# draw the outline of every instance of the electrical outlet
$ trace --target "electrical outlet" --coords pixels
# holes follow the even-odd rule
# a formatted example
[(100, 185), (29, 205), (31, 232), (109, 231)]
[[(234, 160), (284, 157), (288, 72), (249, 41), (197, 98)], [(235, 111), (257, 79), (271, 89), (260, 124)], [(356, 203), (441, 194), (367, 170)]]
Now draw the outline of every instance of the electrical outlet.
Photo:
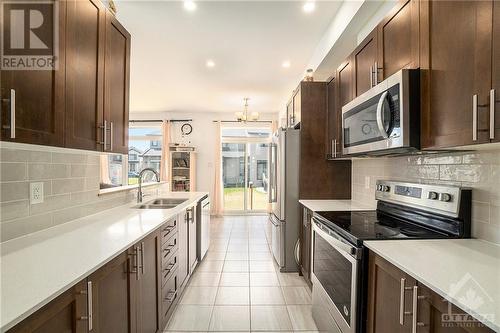
[(365, 189), (369, 189), (370, 187), (370, 178), (369, 176), (365, 176)]
[(30, 203), (33, 204), (44, 203), (44, 199), (43, 182), (39, 182), (35, 183), (30, 183)]

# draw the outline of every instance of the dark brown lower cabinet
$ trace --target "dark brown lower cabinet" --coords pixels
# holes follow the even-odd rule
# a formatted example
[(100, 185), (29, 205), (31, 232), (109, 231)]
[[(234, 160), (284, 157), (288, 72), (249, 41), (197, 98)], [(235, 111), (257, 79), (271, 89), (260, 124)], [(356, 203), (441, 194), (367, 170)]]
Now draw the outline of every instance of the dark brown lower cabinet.
[(159, 232), (154, 232), (139, 243), (140, 263), (140, 273), (138, 283), (137, 322), (137, 333), (154, 333), (160, 330), (159, 312), (158, 310), (160, 287), (160, 269), (161, 261), (159, 253), (161, 245), (160, 240), (161, 236)]
[[(370, 251), (369, 260), (368, 304), (367, 327), (367, 333), (405, 332), (430, 333), (492, 333), (494, 332), (479, 322), (469, 323), (460, 322), (453, 318), (463, 318), (460, 315), (467, 315), (464, 311), (446, 301), (439, 295), (418, 281), (408, 275), (384, 259)], [(418, 297), (416, 307), (413, 306), (414, 296)], [(452, 315), (458, 315), (453, 317), (448, 316), (451, 307)], [(418, 319), (413, 323), (413, 316)]]
[(137, 323), (135, 314), (137, 310), (137, 287), (140, 276), (139, 263), (137, 253), (137, 247), (134, 247), (127, 252), (121, 254), (110, 262), (88, 277), (88, 280), (92, 296), (92, 326), (88, 329), (94, 333), (125, 332), (136, 332), (137, 328)]
[[(404, 282), (405, 288), (411, 288), (416, 284), (416, 280), (412, 278), (382, 258), (370, 252), (369, 263), (368, 302), (367, 333), (388, 332), (395, 333), (402, 332), (411, 332), (411, 318), (405, 315), (402, 326), (400, 322), (400, 315), (401, 305), (400, 301), (401, 295), (401, 286)], [(404, 308), (403, 312), (410, 311), (411, 307), (411, 290), (409, 289), (404, 291)]]
[(311, 278), (311, 248), (312, 216), (313, 212), (306, 208), (304, 208), (303, 211), (302, 225), (300, 237), (301, 242), (300, 259), (300, 267), (301, 273), (311, 288), (312, 285)]
[[(189, 267), (188, 220), (185, 211), (167, 221), (159, 228), (116, 257), (41, 309), (11, 329), (9, 333), (27, 332), (48, 333), (156, 333), (162, 331), (175, 308), (185, 283), (189, 277)], [(193, 224), (197, 225), (193, 214)], [(192, 249), (196, 254), (196, 245)]]
[(85, 318), (87, 314), (87, 299), (86, 295), (87, 287), (87, 282), (85, 280), (80, 282), (73, 287), (45, 306), (39, 311), (10, 330), (9, 333), (22, 333), (26, 332), (49, 333), (59, 332), (64, 333), (82, 333), (87, 332), (87, 326), (88, 322)]

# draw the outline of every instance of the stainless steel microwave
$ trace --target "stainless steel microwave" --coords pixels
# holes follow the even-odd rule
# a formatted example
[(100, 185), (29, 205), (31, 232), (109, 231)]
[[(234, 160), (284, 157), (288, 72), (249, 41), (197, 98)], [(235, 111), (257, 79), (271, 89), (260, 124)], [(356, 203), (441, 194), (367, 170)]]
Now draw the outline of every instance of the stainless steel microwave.
[(404, 69), (394, 74), (342, 107), (343, 155), (387, 155), (413, 152), (420, 149), (420, 71)]

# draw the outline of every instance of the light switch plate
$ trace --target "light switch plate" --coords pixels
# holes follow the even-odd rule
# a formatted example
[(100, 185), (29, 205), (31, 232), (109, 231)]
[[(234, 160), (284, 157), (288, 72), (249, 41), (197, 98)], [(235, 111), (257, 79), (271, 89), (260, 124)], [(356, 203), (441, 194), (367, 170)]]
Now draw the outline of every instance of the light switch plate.
[(38, 182), (34, 183), (30, 183), (30, 203), (33, 204), (44, 203), (44, 199), (43, 182)]

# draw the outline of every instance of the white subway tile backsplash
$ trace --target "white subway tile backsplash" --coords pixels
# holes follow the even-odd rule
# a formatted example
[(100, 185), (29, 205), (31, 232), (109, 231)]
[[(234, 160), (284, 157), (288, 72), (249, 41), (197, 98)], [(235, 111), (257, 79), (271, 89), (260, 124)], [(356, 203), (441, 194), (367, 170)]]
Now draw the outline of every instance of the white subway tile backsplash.
[[(478, 151), (476, 152), (462, 152), (402, 157), (354, 159), (352, 166), (352, 199), (366, 204), (375, 205), (375, 191), (374, 182), (378, 179), (406, 180), (413, 182), (454, 185), (473, 188), (473, 204), (472, 208), (473, 222), (473, 236), (495, 242), (500, 244), (500, 151)], [(367, 191), (364, 185), (366, 176), (370, 177), (370, 187)]]
[(24, 163), (8, 162), (6, 163), (0, 163), (0, 179), (2, 179), (2, 181), (22, 181), (26, 180), (26, 164)]
[[(135, 200), (135, 190), (120, 192), (99, 196), (100, 153), (54, 147), (49, 147), (10, 143), (0, 149), (0, 240), (4, 241), (31, 233), (124, 204)], [(44, 203), (30, 204), (29, 199), (29, 182), (40, 182), (44, 182)], [(145, 192), (152, 192), (153, 188), (147, 188)]]
[(31, 181), (41, 180), (48, 179), (63, 179), (69, 177), (69, 166), (65, 164), (59, 164), (37, 163), (28, 163), (28, 179)]

